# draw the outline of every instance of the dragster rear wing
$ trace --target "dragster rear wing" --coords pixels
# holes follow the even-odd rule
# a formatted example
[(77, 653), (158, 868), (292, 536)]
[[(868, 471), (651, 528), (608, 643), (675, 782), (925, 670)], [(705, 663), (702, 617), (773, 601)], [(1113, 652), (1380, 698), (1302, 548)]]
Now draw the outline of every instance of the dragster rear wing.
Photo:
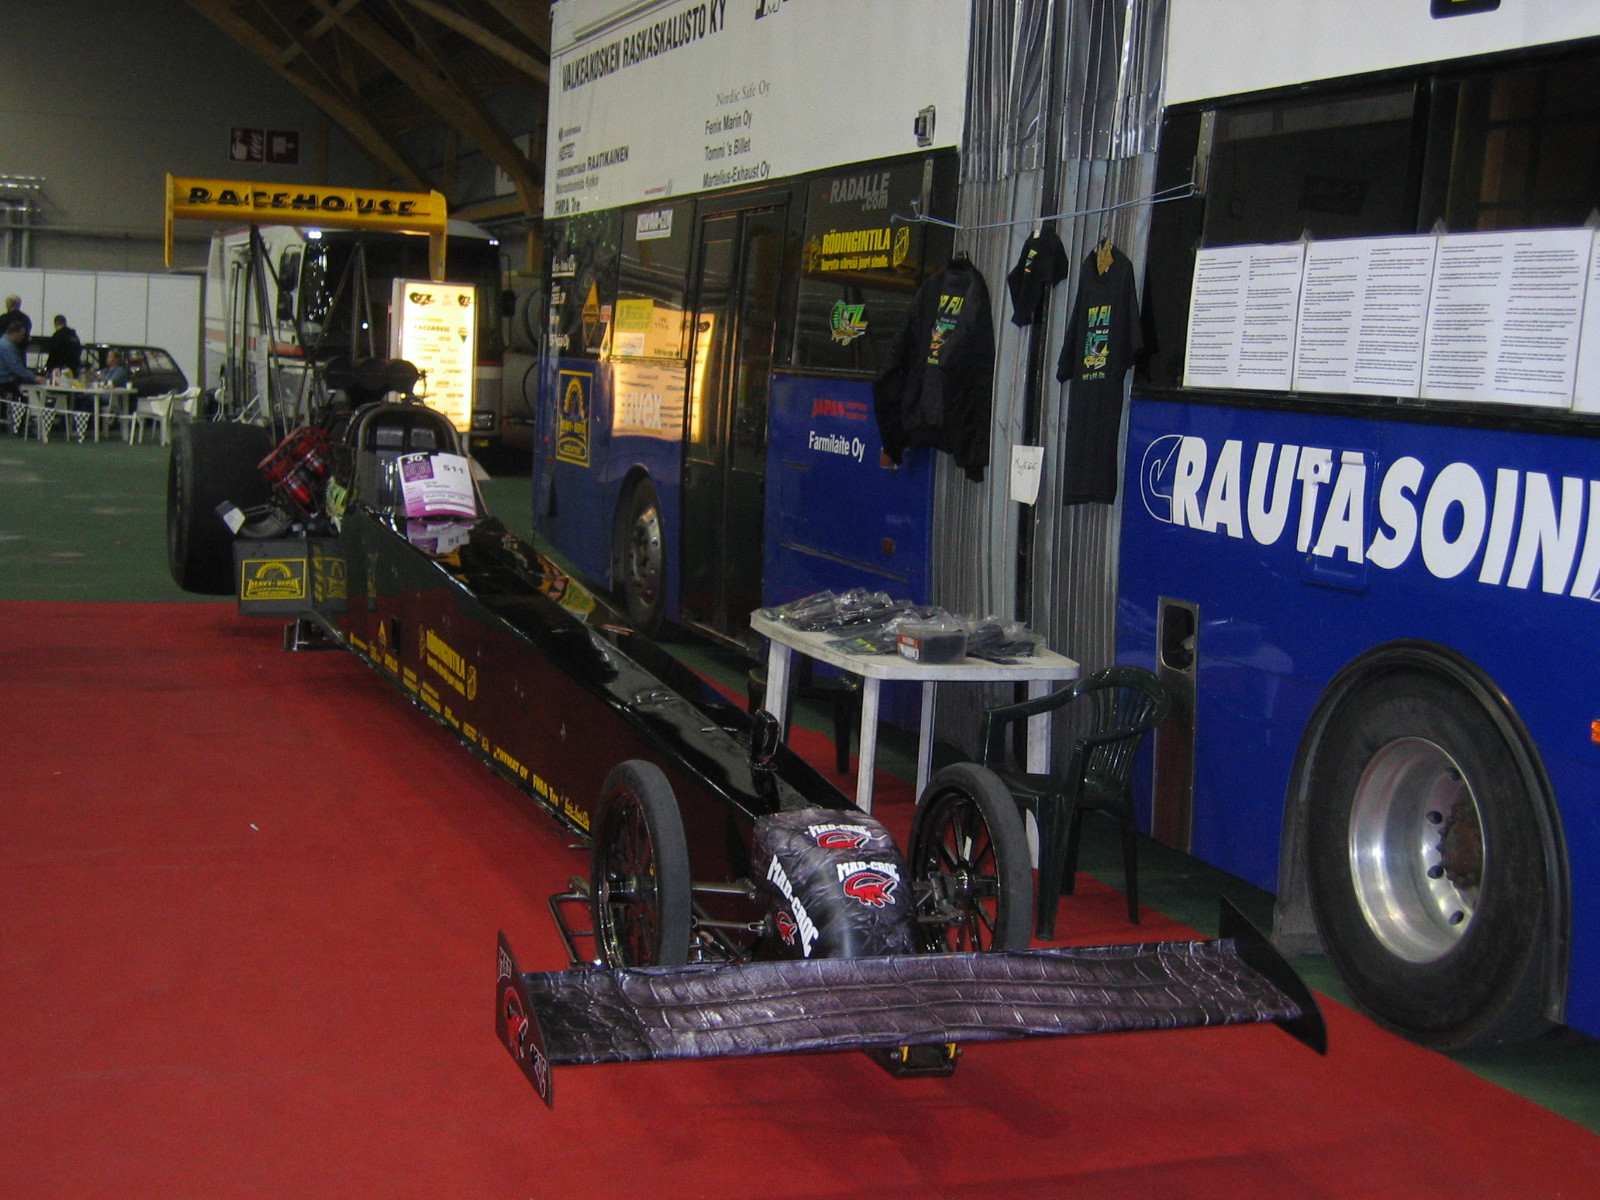
[(1326, 1027), (1313, 995), (1275, 948), (1224, 899), (1218, 939), (1008, 952), (770, 961), (666, 968), (575, 970), (521, 974), (503, 932), (499, 937), (496, 1025), (499, 1036), (547, 1104), (552, 1104), (552, 1066), (900, 1047), (1266, 1022), (1274, 1022), (1319, 1053), (1326, 1053)]

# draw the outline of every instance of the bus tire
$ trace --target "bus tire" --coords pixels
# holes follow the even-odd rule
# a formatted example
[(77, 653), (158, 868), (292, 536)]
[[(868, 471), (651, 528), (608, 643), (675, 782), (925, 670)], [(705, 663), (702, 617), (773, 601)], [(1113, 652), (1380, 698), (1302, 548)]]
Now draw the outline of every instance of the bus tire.
[(256, 467), (272, 449), (271, 433), (264, 427), (236, 423), (190, 422), (174, 424), (169, 460), (167, 498), (167, 546), (170, 572), (177, 586), (188, 592), (221, 596), (233, 593), (233, 533), (216, 512), (216, 506), (228, 500), (242, 509), (264, 504), (270, 497), (270, 487)]
[(641, 478), (630, 489), (622, 523), (619, 529), (618, 562), (621, 592), (628, 615), (638, 630), (648, 636), (658, 636), (664, 623), (665, 603), (665, 553), (659, 504), (655, 488), (649, 478)]
[(1382, 1024), (1422, 1044), (1445, 1050), (1490, 1045), (1530, 1037), (1544, 1028), (1542, 973), (1549, 936), (1546, 857), (1535, 795), (1501, 724), (1470, 690), (1430, 670), (1402, 669), (1377, 673), (1354, 685), (1339, 703), (1320, 736), (1309, 776), (1306, 861), (1314, 917), (1326, 952), (1357, 1003)]
[(594, 836), (591, 858), (591, 903), (597, 953), (607, 967), (681, 966), (688, 962), (691, 933), (691, 881), (685, 833), (675, 795), (662, 769), (644, 760), (631, 760), (618, 764), (607, 777), (593, 822)]

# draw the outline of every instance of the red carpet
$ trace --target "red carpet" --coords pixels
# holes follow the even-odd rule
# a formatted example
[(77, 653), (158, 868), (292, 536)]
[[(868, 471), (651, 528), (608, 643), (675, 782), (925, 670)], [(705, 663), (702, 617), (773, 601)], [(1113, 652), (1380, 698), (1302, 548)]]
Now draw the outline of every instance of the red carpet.
[[(543, 902), (585, 863), (558, 831), (352, 658), (338, 653), (283, 655), (276, 623), (242, 621), (225, 605), (55, 605), (0, 603), (0, 739), (5, 771), (0, 881), (0, 1196), (24, 1198), (421, 1197), (1018, 1197), (1443, 1198), (1600, 1196), (1600, 1139), (1330, 1004), (1331, 1057), (1321, 1060), (1272, 1027), (974, 1047), (951, 1080), (894, 1082), (860, 1055), (571, 1069), (556, 1074), (556, 1110), (545, 1111), (492, 1036), (493, 933), (503, 925), (529, 969), (560, 967), (563, 956)], [(1115, 894), (1094, 886), (1067, 907), (1071, 935), (1126, 939)]]

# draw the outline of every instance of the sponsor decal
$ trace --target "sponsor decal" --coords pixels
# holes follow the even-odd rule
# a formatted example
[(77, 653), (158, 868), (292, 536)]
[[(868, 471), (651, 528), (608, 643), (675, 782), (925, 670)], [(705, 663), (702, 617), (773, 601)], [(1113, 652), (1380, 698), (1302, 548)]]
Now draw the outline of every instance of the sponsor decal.
[(864, 459), (865, 443), (860, 437), (848, 438), (834, 434), (821, 434), (811, 429), (808, 433), (808, 448), (814, 451), (854, 458), (859, 463)]
[(792, 946), (795, 942), (798, 928), (794, 919), (787, 911), (779, 910), (775, 916), (775, 922), (778, 932), (785, 943)]
[(293, 601), (306, 599), (306, 560), (301, 558), (244, 559), (241, 564), (240, 599), (246, 601)]
[[(506, 1041), (515, 1059), (529, 1074), (540, 1095), (545, 1096), (549, 1090), (549, 1065), (548, 1060), (534, 1039), (530, 1037), (531, 1023), (523, 1007), (522, 1000), (515, 986), (508, 984), (502, 990), (502, 1014), (506, 1028)], [(502, 977), (506, 977), (504, 958), (501, 965)]]
[(866, 333), (868, 328), (868, 323), (864, 318), (865, 304), (848, 304), (842, 299), (834, 303), (830, 316), (830, 327), (832, 340), (841, 345), (847, 345)]
[(424, 627), (422, 633), (422, 652), (425, 663), (453, 689), (469, 700), (476, 698), (478, 675), (475, 665), (467, 664), (464, 657), (446, 643), (434, 630)]
[(1600, 599), (1600, 480), (1459, 461), (1439, 463), (1408, 454), (1380, 464), (1375, 454), (1360, 449), (1227, 439), (1216, 444), (1195, 435), (1168, 434), (1157, 438), (1145, 451), (1139, 469), (1139, 487), (1144, 510), (1157, 522), (1269, 546), (1292, 543), (1297, 553), (1338, 563), (1367, 564), (1389, 571), (1417, 562), (1437, 579), (1474, 578), (1480, 584), (1541, 591), (1586, 600)]
[(671, 208), (639, 213), (636, 217), (636, 241), (667, 239), (673, 235), (673, 210)]
[(508, 752), (501, 747), (495, 746), (490, 754), (491, 760), (497, 763), (522, 780), (527, 781), (530, 775), (529, 770)]
[(836, 864), (837, 876), (846, 895), (867, 907), (883, 908), (895, 903), (895, 892), (900, 880), (897, 866), (889, 862), (874, 862), (854, 861)]
[(860, 202), (861, 211), (871, 211), (889, 208), (889, 187), (892, 173), (885, 171), (831, 180), (829, 191), (829, 204)]
[(819, 238), (813, 237), (806, 246), (807, 270), (810, 274), (837, 271), (882, 270), (900, 266), (910, 253), (910, 227), (902, 226), (898, 230), (882, 227), (852, 230), (830, 230)]
[(825, 416), (864, 422), (868, 420), (870, 415), (869, 405), (862, 401), (847, 401), (818, 397), (813, 399), (811, 417)]
[(767, 880), (774, 885), (789, 904), (797, 929), (802, 956), (809, 957), (813, 946), (819, 936), (819, 931), (803, 904), (795, 894), (793, 886), (779, 861), (775, 858), (770, 860), (766, 875)]
[(592, 372), (568, 370), (560, 370), (558, 384), (560, 398), (556, 439), (556, 460), (587, 467), (590, 461), (590, 440), (589, 429), (590, 401), (594, 378)]
[(313, 591), (315, 600), (320, 603), (332, 600), (344, 600), (348, 598), (348, 585), (345, 559), (315, 551), (312, 561)]
[(813, 838), (818, 846), (825, 849), (860, 849), (866, 846), (871, 837), (871, 830), (863, 826), (843, 824), (818, 824), (807, 827), (807, 834)]

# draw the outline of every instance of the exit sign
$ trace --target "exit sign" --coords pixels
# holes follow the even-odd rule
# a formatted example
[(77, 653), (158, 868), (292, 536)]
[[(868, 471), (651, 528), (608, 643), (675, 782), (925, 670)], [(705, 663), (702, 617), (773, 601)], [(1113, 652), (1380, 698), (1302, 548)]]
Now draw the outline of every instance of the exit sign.
[(244, 127), (233, 127), (230, 134), (229, 159), (235, 162), (261, 162), (275, 164), (296, 165), (299, 161), (299, 133), (292, 130), (274, 130)]

